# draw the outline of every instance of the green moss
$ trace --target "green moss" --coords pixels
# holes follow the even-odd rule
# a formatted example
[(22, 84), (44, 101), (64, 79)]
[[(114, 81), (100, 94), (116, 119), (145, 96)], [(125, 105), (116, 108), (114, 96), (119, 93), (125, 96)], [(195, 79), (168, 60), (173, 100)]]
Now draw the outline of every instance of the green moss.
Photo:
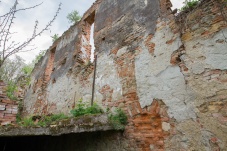
[(92, 121), (91, 117), (92, 118), (93, 117), (88, 116), (84, 116), (83, 119), (83, 123), (88, 123)]
[(109, 120), (114, 129), (118, 130), (122, 130), (124, 129), (126, 124), (127, 124), (127, 116), (122, 109), (116, 109), (116, 113), (114, 114), (110, 114), (109, 116)]

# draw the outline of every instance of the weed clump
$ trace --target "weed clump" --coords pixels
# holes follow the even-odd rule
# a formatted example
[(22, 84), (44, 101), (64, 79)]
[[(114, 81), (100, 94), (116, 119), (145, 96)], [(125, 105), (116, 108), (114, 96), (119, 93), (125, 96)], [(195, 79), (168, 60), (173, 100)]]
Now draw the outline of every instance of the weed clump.
[(45, 127), (53, 123), (54, 122), (61, 121), (59, 120), (67, 119), (68, 117), (62, 113), (58, 114), (55, 114), (43, 116), (33, 116), (25, 118), (22, 119), (17, 121), (20, 126), (27, 127), (32, 127), (36, 126)]
[(124, 129), (126, 124), (127, 124), (127, 116), (122, 109), (116, 109), (115, 114), (112, 114), (112, 112), (109, 116), (109, 119), (110, 123), (113, 127), (114, 129), (118, 130), (122, 130)]
[(195, 8), (195, 5), (196, 7), (199, 2), (199, 0), (191, 0), (187, 2), (180, 10), (181, 11), (185, 11), (186, 10)]
[(72, 110), (69, 112), (75, 117), (76, 117), (84, 115), (99, 114), (104, 113), (104, 112), (100, 106), (98, 106), (95, 102), (94, 105), (90, 106), (88, 106), (80, 100), (76, 107)]

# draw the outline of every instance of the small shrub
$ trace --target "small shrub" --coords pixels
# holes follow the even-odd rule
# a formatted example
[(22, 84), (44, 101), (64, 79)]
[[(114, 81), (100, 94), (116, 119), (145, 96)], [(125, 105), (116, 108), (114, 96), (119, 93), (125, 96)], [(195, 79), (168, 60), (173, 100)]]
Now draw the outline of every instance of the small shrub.
[(199, 0), (191, 0), (185, 4), (180, 10), (183, 11), (189, 9), (193, 9), (199, 2)]
[(48, 124), (47, 123), (43, 121), (40, 121), (36, 124), (41, 127), (46, 127)]
[(17, 89), (16, 83), (15, 83), (11, 81), (9, 81), (7, 86), (6, 93), (8, 98), (12, 100), (16, 100), (17, 99), (14, 95), (14, 94)]
[(67, 18), (70, 23), (75, 23), (79, 21), (80, 21), (81, 17), (82, 16), (80, 16), (78, 11), (75, 10), (73, 11), (67, 15)]
[(59, 37), (59, 35), (57, 34), (53, 34), (55, 35), (51, 36), (52, 40), (52, 42), (55, 42)]
[(21, 116), (22, 115), (18, 114), (16, 116), (16, 122), (19, 123), (20, 123), (22, 119), (21, 120)]
[(18, 103), (18, 113), (16, 115), (16, 123), (20, 123), (22, 121), (21, 114), (21, 113), (23, 109), (22, 103), (20, 100)]
[(85, 110), (86, 106), (83, 102), (82, 104), (82, 100), (79, 100), (79, 101), (76, 107), (74, 107), (76, 108), (70, 111), (70, 112), (73, 116), (77, 117), (78, 116), (84, 115), (85, 114)]
[(20, 121), (21, 126), (28, 127), (30, 127), (35, 126), (34, 121), (33, 122), (32, 117), (30, 117), (22, 119), (21, 123)]
[(111, 124), (114, 128), (114, 129), (118, 130), (122, 130), (124, 129), (126, 124), (127, 124), (127, 116), (122, 109), (116, 109), (116, 114), (110, 114), (109, 116), (109, 120)]
[(70, 113), (75, 117), (81, 116), (84, 115), (94, 114), (98, 114), (103, 113), (103, 111), (100, 106), (98, 106), (95, 102), (93, 106), (87, 107), (87, 105), (80, 100), (75, 108), (76, 109), (71, 110)]
[(61, 113), (59, 114), (54, 114), (50, 116), (50, 118), (52, 122), (57, 121), (68, 118), (65, 114)]
[(100, 106), (98, 106), (95, 102), (94, 105), (89, 107), (84, 110), (86, 110), (86, 114), (96, 114), (103, 113), (103, 111)]
[[(21, 119), (18, 117), (17, 120), (18, 118), (17, 122), (19, 123), (19, 125), (26, 127), (38, 126), (45, 127), (49, 125), (54, 122), (62, 120), (68, 118), (67, 116), (62, 113), (58, 114), (56, 114), (44, 116), (37, 116), (37, 117), (35, 116), (27, 118)], [(38, 120), (38, 121), (36, 124), (35, 121), (37, 118)]]

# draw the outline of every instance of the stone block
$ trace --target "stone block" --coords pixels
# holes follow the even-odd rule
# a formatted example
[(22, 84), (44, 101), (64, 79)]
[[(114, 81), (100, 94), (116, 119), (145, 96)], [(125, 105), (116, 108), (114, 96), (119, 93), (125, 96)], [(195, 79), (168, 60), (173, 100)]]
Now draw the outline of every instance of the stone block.
[(4, 107), (0, 107), (0, 111), (5, 111), (6, 108)]
[(4, 113), (9, 114), (13, 113), (12, 112), (12, 109), (8, 109), (4, 111)]
[(9, 100), (3, 99), (5, 100), (0, 101), (3, 103), (12, 104), (17, 103), (15, 101)]
[(170, 124), (165, 122), (162, 122), (162, 129), (165, 131), (169, 131), (170, 129)]
[(0, 113), (0, 118), (3, 118), (4, 117), (4, 113)]
[(1, 126), (5, 126), (11, 124), (11, 121), (3, 121), (5, 122), (1, 122)]

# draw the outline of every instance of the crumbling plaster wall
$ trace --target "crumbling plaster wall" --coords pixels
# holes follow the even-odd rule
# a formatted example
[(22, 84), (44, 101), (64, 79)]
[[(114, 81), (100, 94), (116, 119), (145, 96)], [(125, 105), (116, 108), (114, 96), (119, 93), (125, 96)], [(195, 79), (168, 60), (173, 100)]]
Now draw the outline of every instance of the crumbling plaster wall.
[(175, 128), (176, 133), (168, 143), (172, 144), (178, 141), (178, 145), (174, 149), (183, 148), (181, 149), (198, 150), (226, 150), (227, 146), (225, 132), (226, 134), (226, 102), (227, 97), (226, 93), (227, 87), (226, 81), (227, 47), (226, 39), (227, 31), (226, 13), (227, 9), (226, 5), (220, 1), (214, 1), (204, 1), (196, 8), (192, 11), (177, 17), (177, 23), (181, 31), (181, 38), (183, 45), (182, 50), (177, 54), (181, 62), (177, 64), (182, 68), (182, 73), (184, 76), (186, 86), (193, 92), (191, 101), (196, 117), (194, 120), (186, 120), (175, 123)]
[[(174, 118), (178, 121), (197, 117), (196, 116), (191, 103), (194, 94), (186, 84), (184, 77), (178, 65), (172, 65), (170, 61), (172, 53), (178, 50), (182, 45), (180, 34), (173, 34), (168, 24), (169, 21), (161, 21), (157, 25), (157, 30), (153, 37), (149, 42), (155, 44), (154, 48), (152, 53), (150, 53), (148, 48), (143, 44), (141, 45), (142, 49), (141, 53), (136, 56), (135, 67), (136, 81), (138, 94), (140, 103), (142, 108), (150, 105), (155, 98), (163, 100), (168, 107), (168, 112), (169, 116)], [(174, 39), (174, 41), (170, 43), (167, 42), (172, 39)]]
[[(92, 78), (94, 66), (88, 62), (90, 55), (88, 42), (90, 24), (94, 21), (95, 25), (94, 37), (97, 57), (97, 72), (95, 90), (95, 101), (104, 107), (113, 109), (120, 106), (128, 115), (129, 120), (124, 133), (128, 150), (144, 151), (149, 150), (225, 150), (227, 146), (226, 130), (227, 114), (227, 46), (226, 39), (227, 35), (226, 24), (226, 6), (224, 2), (211, 0), (203, 1), (194, 9), (175, 16), (170, 12), (171, 3), (167, 0), (155, 0), (151, 1), (143, 0), (100, 0), (95, 3), (85, 14), (80, 22), (69, 29), (50, 49), (43, 59), (36, 67), (32, 76), (32, 83), (24, 102), (25, 114), (43, 114), (63, 112), (67, 114), (74, 107), (81, 97), (84, 101), (90, 101), (92, 88)], [(55, 49), (53, 70), (47, 70), (50, 55)], [(45, 77), (47, 71), (52, 71), (49, 78)]]
[[(89, 16), (93, 15), (95, 10), (100, 2), (101, 1), (97, 1), (86, 13), (81, 20), (82, 20), (69, 28), (49, 49), (43, 58), (39, 62), (36, 66), (32, 74), (31, 84), (25, 97), (24, 106), (24, 115), (33, 114), (44, 114), (57, 113), (61, 112), (67, 114), (68, 114), (71, 109), (75, 107), (75, 102), (82, 98), (84, 100), (90, 100), (91, 96), (93, 64), (89, 63), (91, 52), (89, 41), (90, 29), (90, 22), (94, 17), (90, 19)], [(54, 56), (51, 60), (51, 55)]]

